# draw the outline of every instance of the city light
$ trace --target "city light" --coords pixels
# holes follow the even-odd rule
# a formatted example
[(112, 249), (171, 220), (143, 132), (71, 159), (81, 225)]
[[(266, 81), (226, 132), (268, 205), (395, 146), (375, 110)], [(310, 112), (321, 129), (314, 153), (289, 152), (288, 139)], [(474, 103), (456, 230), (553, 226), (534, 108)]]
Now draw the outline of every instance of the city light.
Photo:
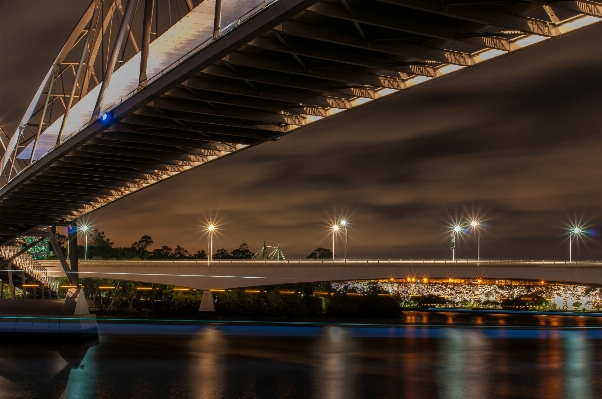
[(100, 116), (101, 121), (104, 122), (108, 122), (110, 119), (110, 115), (106, 112), (104, 113)]
[(462, 230), (461, 226), (457, 225), (456, 224), (453, 228), (453, 231), (456, 233), (458, 233), (462, 231)]

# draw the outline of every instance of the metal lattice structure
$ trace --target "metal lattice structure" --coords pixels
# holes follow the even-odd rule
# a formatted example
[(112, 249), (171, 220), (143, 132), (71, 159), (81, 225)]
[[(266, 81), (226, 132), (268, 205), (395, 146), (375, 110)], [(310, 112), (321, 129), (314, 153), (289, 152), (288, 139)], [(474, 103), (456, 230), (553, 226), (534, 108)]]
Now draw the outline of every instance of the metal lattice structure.
[(49, 276), (47, 268), (41, 265), (40, 262), (32, 257), (27, 252), (17, 255), (22, 249), (20, 246), (2, 246), (0, 249), (0, 257), (4, 259), (15, 258), (11, 261), (11, 265), (24, 272), (26, 276), (24, 280), (29, 280), (47, 287), (50, 291), (55, 293), (58, 292), (59, 286), (59, 281), (56, 277)]
[(267, 246), (264, 241), (263, 247), (257, 252), (253, 255), (251, 259), (256, 260), (275, 260), (279, 261), (282, 260), (286, 260), (286, 259), (281, 249), (279, 244), (275, 247), (271, 246)]
[(0, 191), (0, 236), (7, 240), (39, 225), (71, 224), (77, 218), (132, 193), (207, 162), (277, 138), (313, 122), (389, 94), (401, 92), (415, 85), (596, 22), (602, 17), (602, 3), (591, 1), (454, 0), (450, 1), (418, 0), (242, 0), (234, 2), (187, 0), (93, 0), (49, 70), (19, 127), (11, 136), (0, 164), (3, 181)]

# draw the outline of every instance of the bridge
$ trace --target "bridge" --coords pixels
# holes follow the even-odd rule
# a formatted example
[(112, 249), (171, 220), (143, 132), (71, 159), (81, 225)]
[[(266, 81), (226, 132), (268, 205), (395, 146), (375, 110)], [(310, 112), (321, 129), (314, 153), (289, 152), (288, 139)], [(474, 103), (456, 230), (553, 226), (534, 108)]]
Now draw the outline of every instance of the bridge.
[[(8, 245), (20, 236), (48, 237), (58, 253), (53, 227), (69, 226), (69, 246), (77, 246), (76, 219), (96, 209), (193, 168), (280, 137), (319, 120), (394, 93), (401, 94), (412, 87), (513, 52), (599, 21), (602, 16), (602, 3), (594, 1), (538, 1), (490, 0), (474, 2), (459, 0), (440, 2), (429, 0), (275, 0), (271, 1), (245, 0), (234, 2), (186, 0), (186, 9), (164, 11), (155, 0), (93, 0), (85, 12), (47, 72), (16, 130), (0, 139), (4, 150), (0, 164), (0, 245)], [(330, 280), (337, 277), (356, 278), (352, 271), (365, 268), (374, 272), (364, 278), (382, 277), (393, 265), (377, 267), (370, 263), (334, 264), (324, 268), (297, 265), (286, 272), (315, 273), (315, 279)], [(62, 269), (76, 285), (79, 267), (75, 250), (68, 261), (61, 258)], [(207, 270), (238, 275), (260, 269), (212, 264)], [(443, 265), (420, 266), (426, 272), (443, 272)], [(198, 278), (199, 288), (212, 288), (207, 279)], [(401, 263), (396, 270), (400, 272), (419, 265)], [(216, 279), (214, 285), (227, 287), (226, 280)], [(544, 269), (520, 265), (533, 272)]]
[[(80, 277), (134, 281), (192, 288), (203, 290), (203, 304), (213, 303), (211, 291), (227, 289), (310, 282), (360, 280), (405, 279), (413, 277), (421, 281), (425, 277), (430, 279), (495, 280), (527, 280), (595, 285), (602, 285), (602, 262), (531, 261), (515, 260), (460, 260), (456, 261), (444, 260), (295, 260), (272, 261), (234, 260), (207, 261), (198, 260), (132, 261), (116, 260), (80, 262)], [(43, 261), (43, 265), (58, 274), (62, 273), (60, 265), (57, 261)]]

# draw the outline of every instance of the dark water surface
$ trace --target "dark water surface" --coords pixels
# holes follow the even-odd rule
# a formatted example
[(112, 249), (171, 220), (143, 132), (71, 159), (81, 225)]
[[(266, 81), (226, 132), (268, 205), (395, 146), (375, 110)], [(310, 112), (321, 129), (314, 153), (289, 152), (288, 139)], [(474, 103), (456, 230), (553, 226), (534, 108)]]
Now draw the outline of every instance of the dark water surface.
[(0, 398), (326, 398), (330, 399), (365, 398), (602, 398), (602, 317), (484, 315), (474, 314), (407, 312), (397, 324), (339, 323), (265, 323), (238, 321), (215, 322), (131, 321), (121, 319), (99, 323), (100, 337), (98, 342), (87, 345), (67, 345), (2, 341), (0, 345)]

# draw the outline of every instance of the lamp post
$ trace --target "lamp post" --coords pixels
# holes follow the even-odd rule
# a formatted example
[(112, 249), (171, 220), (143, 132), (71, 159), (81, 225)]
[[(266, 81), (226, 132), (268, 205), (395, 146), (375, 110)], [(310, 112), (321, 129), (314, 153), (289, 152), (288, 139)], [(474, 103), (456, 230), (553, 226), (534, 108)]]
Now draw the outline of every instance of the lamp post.
[(212, 247), (213, 235), (216, 229), (216, 226), (212, 223), (207, 226), (207, 230), (209, 235), (209, 243), (208, 266), (212, 260)]
[(478, 246), (477, 251), (477, 261), (480, 262), (480, 232), (479, 230), (480, 224), (478, 221), (474, 220), (473, 219), (470, 223), (470, 225), (477, 236), (477, 242)]
[(456, 235), (460, 233), (462, 229), (461, 226), (457, 225), (454, 225), (452, 231), (452, 236), (451, 234), (452, 240), (451, 244), (452, 250), (452, 260), (455, 261), (456, 238)]
[(335, 235), (339, 230), (340, 229), (337, 223), (332, 226), (332, 259), (335, 260)]
[(85, 253), (84, 260), (87, 260), (88, 242), (88, 231), (90, 230), (90, 226), (87, 224), (83, 224), (82, 226), (81, 224), (80, 230), (84, 233), (85, 237)]
[(584, 229), (578, 226), (573, 226), (569, 231), (569, 262), (572, 262), (572, 246), (573, 236), (579, 236), (583, 234), (584, 233)]
[(340, 221), (340, 225), (343, 227), (345, 234), (344, 256), (344, 260), (346, 264), (346, 253), (348, 238), (348, 231), (347, 226), (348, 222), (344, 219)]

